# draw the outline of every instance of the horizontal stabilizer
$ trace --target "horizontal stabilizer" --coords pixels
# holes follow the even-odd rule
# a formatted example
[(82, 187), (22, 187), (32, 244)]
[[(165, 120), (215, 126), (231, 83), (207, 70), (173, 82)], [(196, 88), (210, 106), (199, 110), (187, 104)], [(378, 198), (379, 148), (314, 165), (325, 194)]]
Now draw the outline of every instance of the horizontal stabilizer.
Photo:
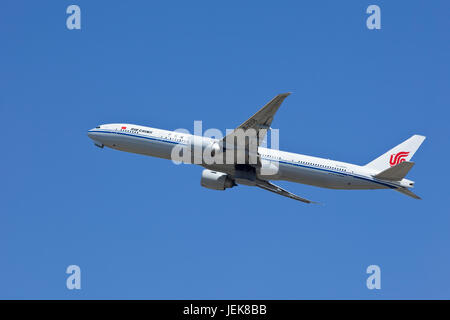
[(398, 188), (394, 190), (400, 191), (399, 192), (416, 199), (421, 199), (420, 197), (408, 189), (406, 188)]
[(374, 178), (384, 180), (395, 181), (399, 181), (403, 179), (414, 165), (414, 162), (406, 161), (404, 161), (379, 173), (373, 176)]

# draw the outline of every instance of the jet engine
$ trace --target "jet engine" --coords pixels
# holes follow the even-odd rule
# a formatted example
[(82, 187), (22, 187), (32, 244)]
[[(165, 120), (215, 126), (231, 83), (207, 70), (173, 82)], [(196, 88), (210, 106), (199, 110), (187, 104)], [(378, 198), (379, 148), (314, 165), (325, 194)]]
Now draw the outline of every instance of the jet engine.
[(216, 190), (224, 190), (228, 188), (231, 188), (236, 185), (232, 178), (227, 174), (225, 173), (205, 169), (202, 173), (201, 182), (201, 186), (211, 189)]

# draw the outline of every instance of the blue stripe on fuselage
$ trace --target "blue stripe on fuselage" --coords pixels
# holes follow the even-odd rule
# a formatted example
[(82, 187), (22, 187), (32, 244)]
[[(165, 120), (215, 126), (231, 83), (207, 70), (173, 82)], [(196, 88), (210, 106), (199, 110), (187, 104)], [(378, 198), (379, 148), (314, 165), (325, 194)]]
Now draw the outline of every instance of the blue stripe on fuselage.
[[(264, 157), (260, 158), (273, 162), (277, 162), (282, 163), (289, 165), (322, 171), (327, 172), (335, 173), (348, 176), (367, 181), (378, 184), (383, 185), (392, 189), (398, 188), (398, 185), (393, 185), (375, 180), (362, 176), (335, 171), (327, 169), (319, 168), (295, 163), (284, 161), (275, 161), (271, 159)], [(187, 145), (180, 142), (176, 142), (159, 138), (150, 137), (137, 135), (123, 132), (116, 132), (96, 130), (92, 130), (87, 132), (97, 133), (96, 132), (100, 133), (115, 134), (128, 136), (145, 139), (169, 143), (174, 144)]]
[(159, 138), (158, 138), (143, 136), (138, 135), (129, 133), (121, 132), (99, 131), (101, 130), (92, 130), (87, 132), (92, 133), (100, 133), (115, 134), (128, 136), (140, 138), (157, 141), (165, 142), (173, 144), (177, 144), (186, 145), (186, 144), (179, 142), (172, 141)]
[[(290, 162), (282, 161), (278, 161), (278, 162), (294, 166), (317, 170), (320, 171), (329, 172), (352, 177), (371, 182), (383, 185), (393, 189), (397, 188), (399, 186), (394, 185), (390, 185), (390, 184), (374, 180), (371, 179), (366, 177), (353, 174), (326, 169), (309, 166), (299, 164)], [(273, 161), (273, 160), (266, 158), (262, 158), (266, 160)]]

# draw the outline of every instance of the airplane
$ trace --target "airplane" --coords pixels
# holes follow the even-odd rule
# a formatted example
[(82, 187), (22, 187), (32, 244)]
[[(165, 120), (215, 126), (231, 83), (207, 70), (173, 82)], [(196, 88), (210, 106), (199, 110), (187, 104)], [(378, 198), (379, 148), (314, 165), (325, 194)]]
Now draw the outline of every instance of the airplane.
[[(101, 148), (106, 147), (122, 151), (173, 160), (173, 148), (179, 148), (195, 160), (192, 151), (197, 148), (203, 152), (211, 151), (211, 155), (219, 154), (223, 157), (238, 149), (244, 153), (244, 161), (237, 162), (234, 155), (231, 163), (201, 161), (196, 163), (204, 168), (201, 177), (201, 186), (215, 190), (224, 190), (240, 185), (255, 186), (268, 191), (306, 203), (318, 203), (294, 194), (271, 182), (281, 180), (332, 189), (392, 189), (415, 199), (422, 199), (410, 190), (415, 182), (404, 178), (414, 165), (411, 159), (425, 139), (423, 135), (414, 135), (367, 164), (362, 166), (338, 161), (266, 148), (261, 145), (276, 113), (284, 100), (291, 93), (284, 93), (276, 96), (256, 113), (232, 132), (222, 139), (195, 136), (190, 134), (164, 130), (132, 124), (118, 123), (100, 125), (88, 131), (88, 137), (92, 139), (95, 145)], [(237, 145), (230, 148), (228, 141), (235, 141), (239, 130), (246, 132), (253, 129), (256, 134), (252, 139), (237, 140)], [(256, 144), (255, 161), (249, 161), (251, 153), (250, 147), (251, 143)]]

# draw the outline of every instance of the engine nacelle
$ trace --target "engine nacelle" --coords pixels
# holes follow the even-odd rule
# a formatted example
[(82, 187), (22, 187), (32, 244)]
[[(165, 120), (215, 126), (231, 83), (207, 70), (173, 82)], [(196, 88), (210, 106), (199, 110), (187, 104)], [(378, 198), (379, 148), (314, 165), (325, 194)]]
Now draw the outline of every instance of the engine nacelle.
[(216, 190), (224, 190), (228, 188), (231, 188), (236, 185), (233, 180), (234, 179), (230, 178), (228, 174), (211, 170), (205, 169), (202, 173), (201, 182), (201, 186), (211, 189)]

